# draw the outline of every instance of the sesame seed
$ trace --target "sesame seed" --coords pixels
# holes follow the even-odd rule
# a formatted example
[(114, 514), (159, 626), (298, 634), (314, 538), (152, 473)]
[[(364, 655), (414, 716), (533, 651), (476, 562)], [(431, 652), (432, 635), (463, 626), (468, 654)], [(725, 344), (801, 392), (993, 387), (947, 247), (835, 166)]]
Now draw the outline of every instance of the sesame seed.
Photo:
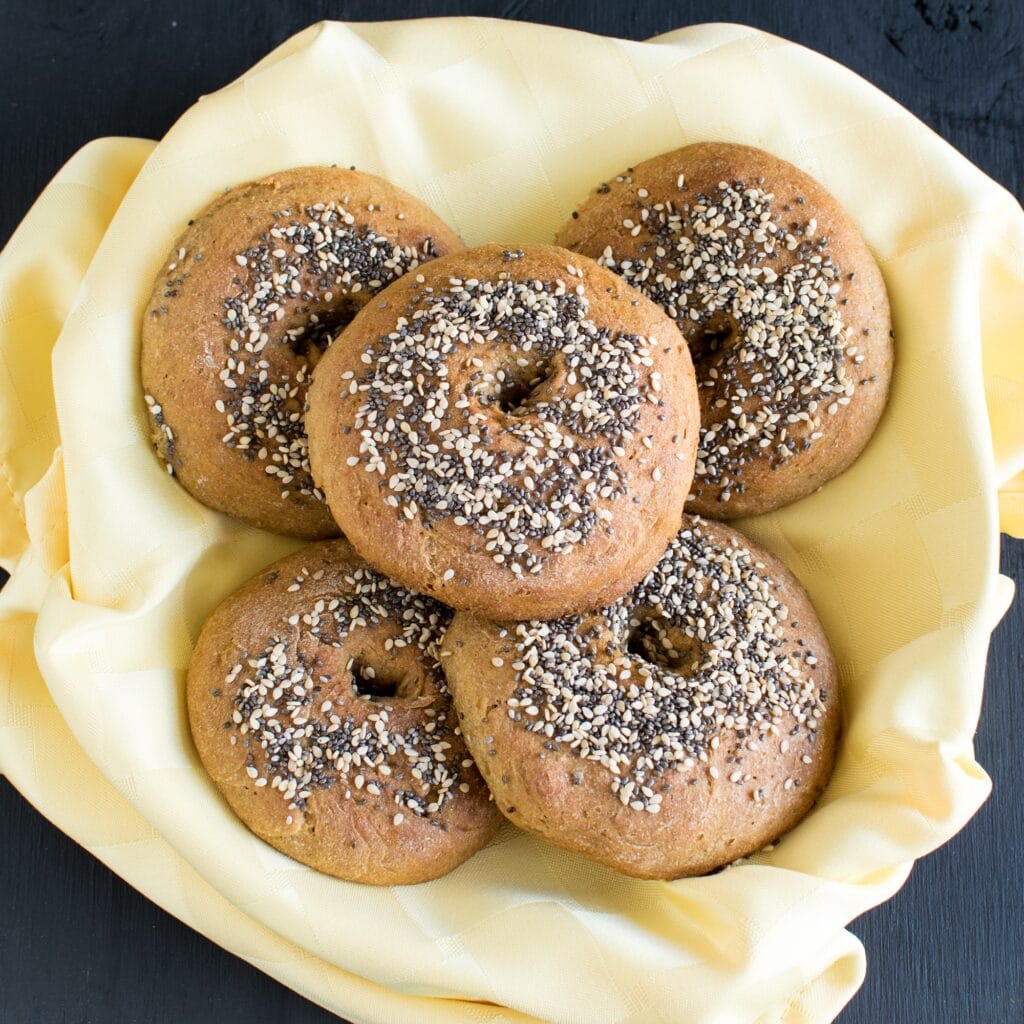
[[(651, 390), (659, 386), (655, 358), (661, 354), (650, 339), (601, 327), (588, 318), (587, 295), (559, 280), (516, 280), (506, 271), (493, 280), (447, 278), (413, 293), (407, 308), (397, 312), (394, 329), (366, 343), (358, 355), (360, 367), (342, 393), (355, 397), (352, 412), (359, 453), (347, 457), (348, 465), (377, 475), (396, 516), (428, 526), (446, 520), (477, 534), (494, 564), (518, 579), (538, 573), (549, 558), (570, 553), (596, 532), (614, 530), (614, 505), (630, 492), (626, 466), (642, 439), (635, 429)], [(472, 370), (467, 392), (456, 395), (449, 384), (448, 366), (458, 362)], [(554, 385), (551, 365), (557, 360), (567, 370)], [(500, 436), (513, 446), (496, 444), (495, 416), (500, 416)], [(503, 261), (515, 262), (523, 252), (505, 251)], [(570, 278), (579, 280), (582, 272), (573, 266)]]
[[(222, 442), (247, 460), (264, 463), (265, 472), (279, 483), (282, 499), (294, 494), (322, 503), (323, 496), (311, 478), (304, 422), (306, 397), (315, 356), (330, 344), (337, 329), (337, 317), (308, 312), (310, 305), (328, 306), (343, 316), (398, 277), (437, 255), (430, 238), (420, 247), (402, 246), (366, 227), (358, 227), (352, 214), (333, 201), (313, 204), (298, 212), (282, 211), (254, 245), (234, 257), (235, 264), (246, 271), (234, 291), (223, 299), (223, 324), (228, 333), (231, 354), (220, 376), (225, 392), (214, 404), (227, 426)], [(298, 368), (291, 374), (278, 369), (267, 356), (267, 347), (288, 347), (298, 359)], [(303, 321), (285, 330), (275, 327), (293, 312)]]

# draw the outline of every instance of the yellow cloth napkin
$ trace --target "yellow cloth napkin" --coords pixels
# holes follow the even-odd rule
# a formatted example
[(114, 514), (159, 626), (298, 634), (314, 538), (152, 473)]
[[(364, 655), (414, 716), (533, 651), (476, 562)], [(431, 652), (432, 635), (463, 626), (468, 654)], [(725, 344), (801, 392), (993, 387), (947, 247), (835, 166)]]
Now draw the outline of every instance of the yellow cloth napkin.
[[(1024, 535), (1024, 215), (1014, 199), (883, 94), (826, 58), (762, 33), (734, 25), (694, 26), (642, 44), (523, 24), (458, 20), (315, 26), (287, 42), (241, 79), (191, 108), (162, 142), (102, 139), (85, 148), (57, 175), (0, 257), (0, 561), (14, 572), (0, 599), (0, 768), (41, 811), (140, 890), (187, 923), (309, 997), (356, 1021), (794, 1024), (831, 1020), (861, 982), (865, 956), (844, 924), (900, 887), (913, 860), (950, 838), (986, 798), (989, 782), (972, 757), (988, 639), (1013, 590), (997, 573), (998, 505), (1004, 529)], [(294, 164), (340, 162), (383, 174), (420, 196), (468, 240), (546, 241), (594, 181), (670, 147), (710, 137), (762, 145), (823, 180), (854, 215), (882, 265), (892, 299), (899, 357), (890, 407), (869, 449), (850, 471), (801, 503), (743, 526), (784, 558), (805, 583), (835, 644), (848, 720), (836, 777), (817, 809), (773, 850), (709, 878), (659, 884), (625, 879), (507, 828), (491, 846), (447, 878), (414, 888), (374, 889), (331, 880), (285, 858), (246, 832), (205, 778), (189, 740), (182, 690), (192, 643), (207, 613), (246, 576), (296, 546), (202, 509), (167, 476), (149, 448), (137, 372), (139, 321), (152, 280), (181, 225), (224, 187)]]

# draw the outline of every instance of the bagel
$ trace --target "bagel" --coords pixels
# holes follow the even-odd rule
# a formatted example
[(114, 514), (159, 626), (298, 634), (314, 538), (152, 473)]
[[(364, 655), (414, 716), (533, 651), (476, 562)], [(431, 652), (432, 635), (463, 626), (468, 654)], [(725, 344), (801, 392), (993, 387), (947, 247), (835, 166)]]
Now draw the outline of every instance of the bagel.
[(352, 170), (324, 167), (290, 169), (226, 191), (189, 222), (156, 279), (142, 323), (141, 372), (153, 443), (169, 471), (201, 503), (271, 532), (312, 539), (336, 535), (338, 529), (310, 475), (303, 415), (311, 370), (338, 330), (387, 283), (434, 257), (461, 247), (458, 238), (421, 202), (382, 179)]
[(489, 245), (438, 259), (396, 282), (360, 312), (316, 368), (307, 419), (312, 467), (341, 529), (366, 560), (410, 588), (489, 618), (545, 618), (612, 602), (628, 590), (656, 562), (678, 528), (692, 477), (698, 420), (693, 371), (684, 341), (669, 317), (620, 278), (582, 257), (551, 246), (508, 247)]
[(344, 539), (312, 545), (272, 565), (232, 594), (215, 610), (202, 629), (188, 670), (187, 705), (194, 743), (207, 773), (240, 819), (254, 833), (285, 854), (320, 871), (347, 880), (381, 885), (414, 883), (444, 875), (486, 844), (500, 819), (459, 734), (437, 653), (452, 612), (438, 603), (395, 585), (362, 562)]
[(824, 789), (833, 766), (840, 713), (836, 668), (829, 645), (806, 594), (781, 562), (726, 525), (689, 517), (660, 562), (625, 599), (599, 612), (546, 622), (494, 623), (458, 612), (442, 642), (441, 656), (466, 744), (477, 761), (500, 811), (516, 824), (561, 846), (634, 877), (668, 879), (704, 873), (764, 847), (799, 822)]
[(745, 146), (714, 142), (692, 145), (649, 159), (599, 187), (557, 235), (558, 244), (598, 259), (665, 309), (686, 337), (694, 361), (701, 401), (701, 433), (688, 512), (725, 520), (768, 512), (806, 496), (849, 467), (865, 447), (883, 415), (894, 359), (888, 298), (880, 270), (852, 219), (820, 184), (794, 166), (763, 151)]

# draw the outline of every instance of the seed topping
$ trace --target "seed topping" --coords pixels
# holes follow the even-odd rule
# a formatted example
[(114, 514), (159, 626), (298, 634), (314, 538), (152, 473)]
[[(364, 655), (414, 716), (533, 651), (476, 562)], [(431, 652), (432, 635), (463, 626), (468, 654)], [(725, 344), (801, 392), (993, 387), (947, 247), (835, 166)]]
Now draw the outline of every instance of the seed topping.
[[(401, 587), (368, 568), (358, 568), (345, 576), (343, 592), (301, 600), (261, 651), (244, 652), (225, 677), (226, 691), (232, 694), (233, 711), (226, 725), (249, 750), (246, 772), (255, 783), (277, 791), (290, 809), (306, 809), (309, 797), (319, 788), (342, 787), (346, 799), (361, 799), (364, 791), (372, 796), (387, 795), (401, 810), (393, 815), (396, 826), (405, 820), (404, 811), (423, 818), (437, 815), (464, 781), (463, 767), (473, 763), (450, 755), (458, 732), (438, 659), (440, 641), (453, 613), (446, 606)], [(363, 703), (372, 700), (358, 686), (372, 684), (377, 676), (373, 668), (349, 657), (346, 668), (353, 690), (341, 687), (325, 672), (317, 653), (320, 646), (339, 648), (384, 625), (389, 626), (385, 649), (412, 647), (420, 654), (421, 666), (437, 687), (438, 697), (416, 697), (420, 721), (401, 728), (395, 725), (397, 700), (374, 699), (369, 708)], [(310, 576), (304, 569), (286, 589), (299, 594)]]
[[(322, 502), (323, 496), (311, 479), (304, 419), (311, 370), (322, 352), (368, 298), (396, 279), (437, 254), (429, 237), (420, 248), (400, 246), (366, 226), (360, 228), (343, 203), (332, 202), (312, 204), (299, 211), (282, 210), (256, 244), (234, 256), (238, 271), (234, 291), (223, 300), (223, 324), (231, 334), (226, 362), (218, 373), (224, 392), (215, 404), (225, 421), (224, 445), (241, 452), (246, 459), (262, 461), (266, 472), (277, 479), (284, 499), (293, 492)], [(299, 360), (294, 372), (286, 371), (267, 358), (267, 344), (289, 346)], [(281, 323), (280, 340), (271, 341), (271, 329)]]
[[(391, 332), (363, 346), (359, 372), (346, 371), (343, 394), (360, 396), (354, 426), (359, 438), (358, 456), (349, 457), (366, 472), (376, 474), (396, 515), (429, 526), (443, 519), (475, 531), (492, 560), (516, 576), (540, 572), (546, 557), (570, 552), (601, 526), (608, 529), (613, 517), (611, 506), (630, 491), (626, 456), (644, 403), (663, 404), (652, 384), (652, 340), (596, 326), (589, 318), (584, 286), (577, 281), (514, 280), (504, 272), (495, 281), (451, 278), (436, 288), (422, 282)], [(453, 387), (451, 369), (467, 369), (465, 386)], [(570, 278), (583, 275), (575, 266)]]
[[(841, 273), (813, 219), (793, 220), (789, 203), (780, 209), (773, 194), (756, 184), (720, 181), (717, 188), (655, 202), (638, 190), (635, 213), (623, 221), (623, 229), (644, 240), (636, 257), (621, 257), (608, 245), (599, 260), (664, 308), (680, 327), (692, 347), (699, 388), (709, 393), (699, 437), (694, 493), (715, 488), (722, 502), (743, 491), (743, 466), (767, 458), (776, 469), (821, 439), (825, 422), (849, 402), (855, 391), (853, 368), (864, 361), (841, 315)], [(688, 192), (680, 175), (679, 192)]]
[[(612, 773), (612, 789), (625, 806), (658, 814), (667, 771), (704, 765), (714, 780), (721, 774), (710, 762), (724, 732), (779, 735), (781, 718), (790, 714), (810, 734), (816, 729), (826, 695), (815, 682), (814, 671), (788, 653), (783, 629), (789, 612), (779, 598), (776, 584), (748, 549), (711, 540), (696, 517), (675, 538), (662, 560), (628, 596), (596, 615), (519, 623), (515, 626), (517, 688), (507, 702), (509, 716), (525, 729), (567, 746), (580, 757), (600, 763)], [(746, 773), (730, 771), (730, 781), (743, 784)]]

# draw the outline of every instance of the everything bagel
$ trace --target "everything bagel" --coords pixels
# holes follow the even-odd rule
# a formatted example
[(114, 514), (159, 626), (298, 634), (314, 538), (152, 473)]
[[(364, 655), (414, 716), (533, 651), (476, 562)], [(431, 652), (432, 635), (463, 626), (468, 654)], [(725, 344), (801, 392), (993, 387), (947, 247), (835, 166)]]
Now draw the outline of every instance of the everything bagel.
[(623, 600), (598, 612), (545, 622), (493, 623), (459, 612), (444, 638), (441, 654), (464, 736), (501, 811), (521, 827), (631, 876), (668, 879), (704, 873), (759, 849), (787, 831), (810, 809), (831, 775), (840, 716), (836, 669), (827, 641), (806, 594), (782, 563), (726, 525), (689, 517), (659, 563)]
[(257, 836), (295, 859), (336, 877), (372, 884), (399, 884), (423, 881), (447, 873), (488, 842), (499, 819), (457, 729), (437, 650), (451, 610), (394, 584), (362, 562), (343, 539), (310, 546), (274, 564), (226, 599), (204, 625), (190, 664), (187, 687), (188, 711), (195, 745), (206, 771), (238, 816)]

